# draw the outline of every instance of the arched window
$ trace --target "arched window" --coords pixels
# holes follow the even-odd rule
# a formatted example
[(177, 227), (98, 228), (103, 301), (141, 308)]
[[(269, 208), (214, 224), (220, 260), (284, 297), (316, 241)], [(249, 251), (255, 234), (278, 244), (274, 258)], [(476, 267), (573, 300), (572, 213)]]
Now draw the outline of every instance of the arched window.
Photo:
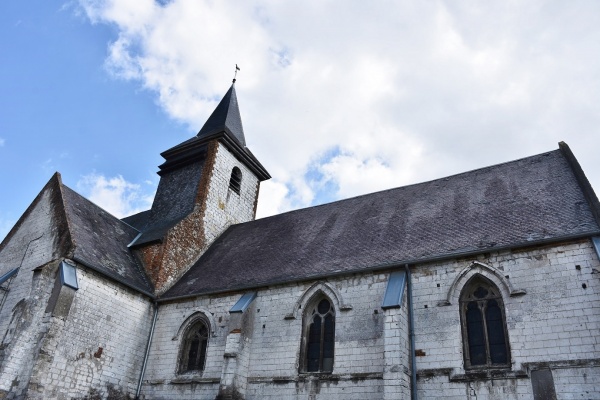
[(333, 371), (335, 332), (335, 310), (331, 301), (323, 296), (322, 296), (311, 302), (304, 315), (303, 356), (303, 364), (301, 367), (301, 372), (318, 372), (329, 373)]
[(238, 167), (234, 167), (232, 170), (229, 184), (229, 188), (235, 192), (235, 193), (240, 194), (241, 183), (242, 179), (242, 175), (241, 171)]
[(498, 367), (508, 367), (510, 362), (510, 355), (508, 345), (508, 338), (505, 319), (504, 307), (500, 291), (492, 282), (477, 274), (466, 284), (461, 294), (460, 303), (465, 363), (465, 368)]
[(207, 348), (209, 336), (209, 331), (207, 322), (202, 319), (199, 319), (191, 324), (186, 330), (183, 339), (181, 350), (179, 366), (179, 373), (194, 372), (203, 372), (205, 365)]

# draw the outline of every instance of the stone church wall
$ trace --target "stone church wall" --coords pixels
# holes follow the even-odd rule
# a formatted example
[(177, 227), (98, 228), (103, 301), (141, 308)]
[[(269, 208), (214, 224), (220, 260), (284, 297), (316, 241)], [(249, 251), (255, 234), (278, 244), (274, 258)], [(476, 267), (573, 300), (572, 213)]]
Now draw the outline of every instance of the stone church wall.
[[(189, 398), (214, 399), (229, 381), (228, 375), (237, 374), (246, 384), (237, 383), (237, 395), (250, 399), (374, 399), (401, 398), (409, 393), (410, 356), (408, 350), (408, 328), (405, 298), (401, 309), (382, 310), (381, 305), (389, 273), (364, 273), (317, 282), (275, 286), (259, 290), (257, 297), (239, 322), (229, 310), (243, 293), (199, 297), (195, 300), (162, 304), (143, 390), (148, 399)], [(586, 239), (559, 245), (499, 252), (449, 261), (413, 266), (412, 272), (419, 398), (472, 399), (504, 399), (533, 398), (532, 372), (550, 369), (557, 398), (599, 398), (600, 350), (597, 333), (600, 326), (600, 291), (599, 278), (600, 264), (590, 241)], [(497, 284), (503, 297), (510, 350), (511, 368), (493, 376), (471, 373), (464, 369), (462, 336), (458, 300), (462, 286), (473, 274), (482, 274)], [(336, 294), (336, 334), (334, 370), (332, 375), (320, 378), (315, 374), (299, 373), (303, 307), (312, 293), (328, 287)], [(209, 313), (216, 334), (210, 339), (205, 373), (196, 375), (177, 375), (177, 363), (181, 336), (178, 332), (188, 317), (195, 312)]]
[[(221, 143), (217, 143), (216, 155), (210, 176), (210, 180), (206, 194), (206, 207), (204, 217), (204, 223), (206, 243), (211, 243), (230, 225), (253, 220), (255, 216), (257, 197), (258, 199), (259, 179)], [(242, 174), (242, 179), (239, 195), (228, 188), (233, 167), (239, 168)]]
[[(380, 307), (387, 280), (387, 274), (361, 274), (350, 277), (327, 279), (328, 288), (313, 282), (279, 286), (258, 291), (257, 297), (239, 321), (229, 311), (243, 293), (202, 297), (192, 301), (166, 304), (161, 305), (143, 390), (147, 398), (160, 399), (176, 398), (214, 399), (218, 393), (223, 371), (234, 369), (246, 380), (245, 385), (236, 384), (237, 390), (249, 399), (278, 398), (317, 398), (318, 394), (347, 399), (366, 399), (377, 393), (383, 396), (384, 336), (385, 313)], [(323, 288), (327, 295), (332, 287), (342, 300), (332, 298), (336, 311), (336, 343), (333, 375), (327, 380), (318, 380), (315, 374), (299, 374), (301, 337), (303, 330), (302, 308), (312, 295)], [(200, 375), (177, 374), (177, 364), (181, 335), (178, 331), (187, 319), (196, 312), (208, 313), (214, 325), (214, 336), (210, 337), (205, 372)], [(232, 367), (226, 353), (235, 355), (235, 363), (246, 364), (247, 368)], [(395, 312), (388, 322), (396, 324), (398, 317)]]
[(7, 238), (0, 250), (0, 276), (20, 266), (19, 273), (2, 285), (6, 290), (0, 290), (0, 398), (5, 393), (15, 396), (21, 396), (27, 387), (39, 345), (40, 338), (44, 333), (47, 324), (44, 318), (44, 311), (52, 286), (56, 269), (56, 260), (61, 250), (60, 231), (62, 224), (54, 206), (60, 194), (56, 185), (49, 183), (32, 204), (21, 222), (11, 236)]
[(105, 278), (79, 265), (77, 271), (79, 288), (75, 293), (67, 317), (53, 316), (49, 313), (44, 316), (47, 321), (47, 333), (40, 347), (40, 356), (34, 367), (28, 397), (32, 399), (59, 399), (98, 398), (125, 399), (127, 395), (134, 396), (139, 378), (153, 315), (152, 303), (148, 298)]
[[(417, 266), (413, 272), (418, 380), (418, 386), (423, 398), (435, 398), (437, 393), (444, 393), (446, 399), (494, 399), (533, 398), (531, 371), (550, 369), (558, 399), (581, 398), (599, 398), (600, 354), (599, 332), (600, 324), (600, 263), (589, 239), (559, 245), (487, 254), (474, 258)], [(460, 317), (458, 303), (443, 305), (454, 281), (460, 272), (473, 263), (477, 261), (497, 269), (516, 293), (512, 296), (502, 289), (512, 364), (510, 371), (488, 379), (476, 379), (465, 373)], [(484, 268), (474, 268), (490, 277), (494, 275)], [(521, 288), (526, 294), (519, 294)]]

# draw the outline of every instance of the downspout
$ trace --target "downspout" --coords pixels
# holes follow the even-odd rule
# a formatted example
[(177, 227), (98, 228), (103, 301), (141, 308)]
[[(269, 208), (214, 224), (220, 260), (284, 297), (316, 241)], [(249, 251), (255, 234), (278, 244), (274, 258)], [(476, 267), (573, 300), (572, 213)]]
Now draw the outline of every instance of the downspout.
[(414, 323), (413, 309), (412, 288), (411, 276), (409, 266), (408, 264), (405, 264), (405, 269), (407, 277), (407, 302), (409, 318), (409, 333), (411, 361), (411, 400), (418, 400), (417, 389), (416, 364), (415, 346)]
[(148, 339), (144, 357), (142, 368), (139, 379), (136, 392), (135, 399), (138, 400), (140, 393), (143, 380), (144, 377), (150, 350), (152, 340), (156, 323), (159, 305), (155, 300), (154, 302), (154, 314), (152, 323)]

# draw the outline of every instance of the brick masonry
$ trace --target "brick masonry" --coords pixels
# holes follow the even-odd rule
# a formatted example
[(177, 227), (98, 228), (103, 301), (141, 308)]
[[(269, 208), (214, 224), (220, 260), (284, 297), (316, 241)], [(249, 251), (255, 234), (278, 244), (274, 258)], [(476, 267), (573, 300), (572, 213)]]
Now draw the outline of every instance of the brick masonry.
[[(139, 252), (141, 258), (159, 294), (163, 293), (181, 277), (206, 250), (213, 241), (230, 225), (253, 220), (255, 215), (255, 206), (258, 196), (259, 179), (241, 162), (219, 141), (215, 140), (208, 144), (207, 156), (202, 168), (193, 178), (200, 181), (196, 193), (191, 193), (193, 207), (191, 212), (169, 230), (161, 243), (144, 246)], [(228, 188), (233, 167), (238, 167), (242, 173), (240, 193), (236, 193)], [(166, 209), (170, 199), (162, 199), (157, 203)], [(186, 203), (176, 198), (172, 200), (177, 203)], [(176, 171), (169, 174), (180, 173)]]

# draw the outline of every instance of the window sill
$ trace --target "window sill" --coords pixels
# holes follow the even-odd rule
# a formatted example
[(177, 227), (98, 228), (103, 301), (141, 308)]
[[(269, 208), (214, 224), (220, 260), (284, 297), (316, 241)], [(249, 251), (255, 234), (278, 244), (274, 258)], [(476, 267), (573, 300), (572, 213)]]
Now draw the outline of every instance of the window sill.
[(383, 373), (379, 372), (342, 374), (305, 372), (301, 372), (296, 376), (285, 376), (263, 377), (248, 377), (248, 383), (277, 383), (279, 384), (295, 382), (320, 381), (338, 382), (341, 381), (356, 381), (379, 380), (383, 379)]
[(170, 380), (169, 384), (216, 384), (220, 383), (220, 378), (203, 378), (198, 374), (194, 375), (190, 374), (181, 374), (183, 375), (176, 378)]
[(339, 380), (339, 375), (335, 374), (332, 373), (334, 372), (299, 372), (298, 375), (299, 379), (311, 378), (312, 377), (321, 380)]
[(513, 370), (509, 367), (495, 367), (491, 368), (482, 368), (474, 370), (468, 370), (447, 368), (419, 370), (417, 374), (418, 378), (425, 378), (435, 376), (448, 376), (450, 382), (468, 382), (484, 380), (505, 379), (518, 379), (528, 376), (525, 370)]
[(525, 377), (527, 377), (527, 373), (522, 370), (513, 370), (508, 366), (506, 367), (481, 367), (481, 368), (465, 370), (463, 374), (449, 374), (450, 382), (456, 382), (475, 381), (482, 380), (505, 379), (515, 379)]

